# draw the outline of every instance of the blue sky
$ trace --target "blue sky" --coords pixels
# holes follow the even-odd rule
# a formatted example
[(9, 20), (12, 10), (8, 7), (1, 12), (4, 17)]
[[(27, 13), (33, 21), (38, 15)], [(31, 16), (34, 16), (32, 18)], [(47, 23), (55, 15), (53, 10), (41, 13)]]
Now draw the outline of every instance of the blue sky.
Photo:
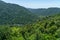
[(43, 8), (56, 7), (60, 7), (60, 0), (2, 0), (9, 3), (14, 3), (28, 8)]

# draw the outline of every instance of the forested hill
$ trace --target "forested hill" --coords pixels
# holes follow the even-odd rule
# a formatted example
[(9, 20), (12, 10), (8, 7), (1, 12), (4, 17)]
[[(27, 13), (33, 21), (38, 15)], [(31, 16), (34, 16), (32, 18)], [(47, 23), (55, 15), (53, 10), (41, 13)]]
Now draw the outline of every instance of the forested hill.
[(0, 40), (60, 40), (60, 14), (52, 16), (51, 16), (44, 18), (42, 18), (44, 19), (40, 21), (40, 20), (35, 23), (23, 26), (14, 26), (10, 27), (12, 26), (3, 25), (1, 26), (0, 24)]
[(29, 10), (30, 11), (35, 14), (41, 16), (42, 15), (43, 16), (47, 16), (54, 15), (60, 13), (60, 8), (54, 7), (50, 7), (52, 8), (47, 8), (35, 9), (28, 8)]
[(37, 17), (38, 16), (34, 15), (29, 11), (25, 8), (21, 6), (15, 4), (7, 3), (6, 3), (2, 1), (0, 1), (0, 24), (25, 24), (30, 23), (36, 21)]
[[(60, 40), (60, 8), (55, 8), (41, 9), (28, 9), (24, 7), (14, 4), (8, 3), (6, 3), (2, 1), (0, 1), (0, 40)], [(22, 23), (22, 27), (21, 25)], [(38, 15), (38, 16), (37, 17), (37, 15)], [(26, 25), (23, 25), (24, 24)]]

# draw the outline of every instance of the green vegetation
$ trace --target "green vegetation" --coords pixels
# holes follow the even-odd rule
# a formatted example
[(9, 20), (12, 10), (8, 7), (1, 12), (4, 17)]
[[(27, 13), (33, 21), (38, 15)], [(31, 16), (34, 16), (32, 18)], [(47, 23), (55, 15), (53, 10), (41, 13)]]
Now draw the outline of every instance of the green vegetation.
[(38, 20), (36, 23), (30, 24), (23, 26), (18, 26), (4, 25), (2, 26), (1, 24), (0, 29), (0, 40), (60, 40), (60, 16), (58, 15), (54, 15), (56, 16), (51, 16), (50, 18), (50, 16), (45, 18), (44, 20), (44, 17), (42, 21)]
[(3, 24), (23, 24), (21, 25), (31, 23), (35, 21), (37, 21), (35, 20), (39, 18), (35, 15), (34, 15), (29, 11), (25, 8), (21, 6), (14, 4), (6, 3), (2, 1), (0, 1), (0, 22), (1, 26)]
[(38, 15), (39, 16), (49, 16), (54, 15), (60, 13), (60, 8), (54, 7), (56, 8), (52, 7), (51, 8), (47, 8), (46, 10), (46, 8), (36, 9), (27, 9), (30, 11), (34, 14)]
[[(57, 9), (56, 10), (55, 9), (53, 10), (51, 8), (49, 10), (47, 9), (49, 14), (52, 11), (52, 13), (55, 13), (53, 16), (42, 16), (42, 15), (41, 16), (37, 16), (37, 15), (33, 14), (30, 11), (28, 11), (29, 10), (21, 6), (15, 4), (5, 3), (6, 2), (0, 1), (0, 40), (60, 40), (60, 13), (58, 11), (56, 11)], [(44, 15), (48, 15), (48, 14), (44, 14)], [(49, 10), (51, 10), (49, 11)], [(54, 10), (55, 10), (55, 11)], [(59, 10), (60, 11), (60, 10)], [(45, 13), (45, 12), (44, 13)], [(59, 13), (59, 14), (58, 13)], [(49, 15), (50, 15), (50, 14)], [(56, 14), (56, 15), (55, 14)]]

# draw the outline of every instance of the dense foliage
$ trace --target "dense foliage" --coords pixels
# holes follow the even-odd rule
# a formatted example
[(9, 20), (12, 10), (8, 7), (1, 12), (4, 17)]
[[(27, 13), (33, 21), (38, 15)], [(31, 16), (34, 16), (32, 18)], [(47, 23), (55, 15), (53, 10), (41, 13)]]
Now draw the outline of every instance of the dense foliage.
[[(28, 11), (29, 10), (21, 6), (15, 4), (5, 3), (6, 2), (0, 1), (0, 40), (60, 40), (60, 14), (58, 14), (60, 10), (60, 8), (59, 11), (57, 9), (55, 10), (55, 7), (53, 11), (51, 8), (49, 10), (47, 8), (48, 12), (47, 13), (57, 13), (57, 15), (53, 15), (53, 16), (39, 16), (39, 17), (38, 16), (31, 13), (30, 11)], [(46, 14), (43, 14), (46, 15)], [(24, 25), (21, 25), (24, 24)], [(43, 10), (43, 11), (45, 11)], [(49, 10), (51, 10), (49, 11)], [(44, 12), (44, 13), (46, 13)], [(57, 11), (56, 10), (57, 10)], [(41, 11), (42, 12), (42, 11)], [(48, 14), (47, 14), (48, 15)], [(50, 14), (49, 14), (50, 15)]]
[(31, 24), (28, 24), (24, 26), (18, 26), (14, 25), (16, 26), (8, 25), (4, 25), (2, 26), (1, 24), (0, 29), (0, 40), (60, 40), (60, 15), (54, 15), (56, 16), (51, 16), (44, 18), (42, 19), (44, 20), (39, 20), (35, 23)]
[(35, 20), (39, 18), (35, 15), (34, 15), (29, 11), (25, 8), (21, 6), (15, 4), (7, 3), (6, 3), (2, 1), (0, 1), (0, 24), (24, 24), (31, 23), (35, 21), (37, 21)]

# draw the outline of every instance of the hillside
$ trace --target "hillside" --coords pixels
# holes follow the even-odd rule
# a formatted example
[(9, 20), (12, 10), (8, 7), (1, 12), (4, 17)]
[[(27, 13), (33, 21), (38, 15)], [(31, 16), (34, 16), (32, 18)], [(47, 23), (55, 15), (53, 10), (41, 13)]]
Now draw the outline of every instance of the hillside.
[(23, 7), (16, 4), (7, 3), (0, 0), (0, 40), (60, 40), (60, 8), (50, 8), (44, 9), (46, 8), (38, 9), (32, 9)]
[(37, 20), (35, 19), (39, 18), (35, 15), (34, 15), (29, 11), (25, 8), (16, 4), (6, 3), (2, 1), (0, 1), (0, 24), (26, 24), (31, 23), (35, 21)]
[(45, 9), (47, 8), (35, 9), (29, 9), (31, 8), (27, 9), (32, 12), (34, 14), (41, 16), (47, 16), (54, 15), (60, 13), (60, 8), (55, 7), (57, 8), (53, 7), (50, 7), (52, 8), (49, 8)]
[(40, 21), (40, 20), (35, 23), (23, 26), (12, 26), (12, 27), (8, 25), (0, 25), (1, 26), (0, 31), (0, 36), (1, 34), (0, 39), (1, 40), (60, 40), (60, 14), (52, 16), (50, 16), (42, 19), (44, 20)]

